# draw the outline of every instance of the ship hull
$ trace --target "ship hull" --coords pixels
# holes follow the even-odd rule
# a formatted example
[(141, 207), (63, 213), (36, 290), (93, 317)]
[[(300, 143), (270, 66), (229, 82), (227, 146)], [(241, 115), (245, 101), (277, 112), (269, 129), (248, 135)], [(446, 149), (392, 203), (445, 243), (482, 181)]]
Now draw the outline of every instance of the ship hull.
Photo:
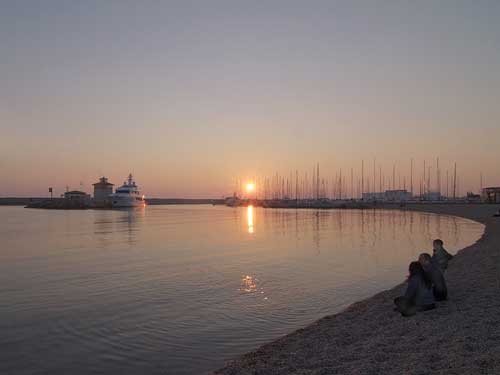
[(141, 207), (145, 206), (145, 200), (141, 199), (137, 199), (136, 197), (124, 197), (112, 196), (112, 198), (111, 203), (113, 208), (118, 208), (137, 207)]

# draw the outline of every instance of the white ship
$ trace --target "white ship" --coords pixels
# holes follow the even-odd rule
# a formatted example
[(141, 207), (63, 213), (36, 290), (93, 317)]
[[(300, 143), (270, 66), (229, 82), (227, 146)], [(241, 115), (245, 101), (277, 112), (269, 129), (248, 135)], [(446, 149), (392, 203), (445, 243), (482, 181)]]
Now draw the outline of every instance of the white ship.
[(123, 185), (116, 189), (115, 193), (110, 195), (112, 207), (138, 207), (145, 206), (145, 197), (140, 192), (131, 174), (130, 173), (126, 181), (125, 181)]

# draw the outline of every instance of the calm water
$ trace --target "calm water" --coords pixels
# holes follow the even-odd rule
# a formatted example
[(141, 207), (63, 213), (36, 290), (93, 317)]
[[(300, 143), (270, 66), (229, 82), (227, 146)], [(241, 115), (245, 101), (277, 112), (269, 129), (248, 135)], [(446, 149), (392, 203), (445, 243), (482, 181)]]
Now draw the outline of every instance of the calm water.
[(339, 311), (348, 304), (402, 281), (405, 277), (408, 263), (424, 249), (430, 249), (431, 239), (439, 237), (452, 252), (472, 243), (482, 235), (483, 226), (468, 220), (422, 213), (390, 211), (330, 210), (282, 210), (201, 206), (150, 206), (144, 209), (129, 211), (65, 211), (31, 210), (18, 207), (0, 207), (0, 374), (186, 374), (201, 373), (220, 367), (223, 362), (326, 315)]

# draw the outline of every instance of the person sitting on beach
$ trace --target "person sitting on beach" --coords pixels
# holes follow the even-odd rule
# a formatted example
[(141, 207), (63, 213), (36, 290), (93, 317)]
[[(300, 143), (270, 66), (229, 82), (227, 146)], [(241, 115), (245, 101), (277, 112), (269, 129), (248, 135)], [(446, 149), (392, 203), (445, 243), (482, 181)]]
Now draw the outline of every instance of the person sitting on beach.
[(433, 264), (437, 267), (444, 273), (448, 266), (448, 261), (452, 259), (454, 257), (446, 251), (443, 246), (443, 241), (439, 239), (435, 239), (433, 242), (433, 254), (431, 260)]
[(432, 282), (425, 273), (420, 263), (415, 261), (410, 263), (409, 268), (408, 285), (404, 296), (398, 297), (393, 301), (396, 305), (396, 310), (400, 312), (403, 316), (412, 316), (418, 311), (427, 311), (435, 308), (435, 301), (432, 289)]
[(430, 254), (426, 253), (421, 253), (418, 260), (427, 276), (432, 282), (433, 294), (436, 301), (442, 301), (447, 299), (447, 289), (446, 282), (444, 276), (442, 272), (439, 268), (432, 264)]

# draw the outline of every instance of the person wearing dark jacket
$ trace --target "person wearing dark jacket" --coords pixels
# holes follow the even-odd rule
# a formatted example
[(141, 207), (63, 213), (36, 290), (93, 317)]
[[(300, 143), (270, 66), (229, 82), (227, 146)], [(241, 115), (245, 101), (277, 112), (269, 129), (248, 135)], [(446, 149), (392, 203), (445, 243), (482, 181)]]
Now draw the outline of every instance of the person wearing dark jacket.
[(393, 301), (396, 305), (396, 310), (400, 312), (403, 316), (412, 316), (418, 311), (427, 311), (435, 308), (435, 302), (433, 293), (431, 280), (428, 278), (419, 262), (411, 262), (409, 268), (408, 285), (404, 296), (398, 297)]
[(448, 261), (452, 259), (454, 257), (446, 251), (443, 246), (443, 241), (439, 239), (437, 239), (433, 241), (433, 253), (431, 261), (437, 267), (444, 273), (448, 266)]
[(439, 268), (432, 264), (430, 254), (426, 253), (421, 253), (418, 259), (427, 277), (431, 280), (434, 297), (436, 301), (442, 301), (447, 299), (447, 288), (445, 279), (443, 274)]

